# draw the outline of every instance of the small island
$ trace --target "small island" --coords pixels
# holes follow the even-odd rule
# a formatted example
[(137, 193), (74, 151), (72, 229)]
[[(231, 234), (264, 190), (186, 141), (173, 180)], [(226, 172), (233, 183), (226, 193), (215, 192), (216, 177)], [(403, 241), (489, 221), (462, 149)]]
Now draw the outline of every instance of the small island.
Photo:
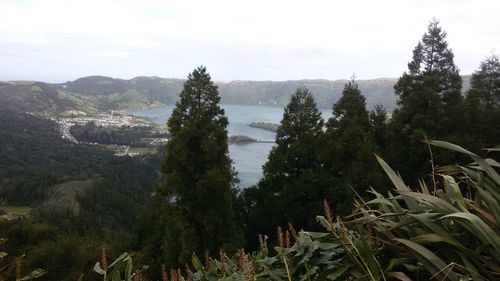
[(253, 128), (257, 128), (267, 130), (276, 133), (279, 126), (279, 124), (277, 124), (266, 122), (253, 122), (248, 125), (249, 126)]
[(228, 139), (228, 144), (230, 145), (234, 144), (238, 145), (239, 144), (243, 144), (257, 142), (257, 140), (248, 136), (240, 135), (236, 135), (234, 136), (230, 136)]
[(231, 145), (236, 144), (234, 145), (253, 143), (275, 143), (271, 141), (266, 141), (258, 140), (248, 136), (242, 135), (233, 135), (235, 136), (230, 136), (228, 139), (228, 144)]

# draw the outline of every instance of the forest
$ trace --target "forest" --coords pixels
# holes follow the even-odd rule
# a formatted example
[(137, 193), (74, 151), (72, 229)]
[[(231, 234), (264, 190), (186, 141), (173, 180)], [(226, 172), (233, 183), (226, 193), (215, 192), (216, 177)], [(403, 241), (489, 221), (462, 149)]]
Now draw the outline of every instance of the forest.
[(84, 125), (76, 125), (71, 127), (70, 131), (73, 136), (80, 141), (89, 143), (112, 144), (138, 146), (144, 146), (148, 145), (147, 138), (169, 138), (169, 133), (155, 131), (153, 127), (137, 126), (132, 127), (128, 126), (116, 127), (109, 127), (97, 126), (94, 122), (90, 122)]
[[(0, 188), (2, 198), (18, 203), (35, 202), (50, 195), (49, 187), (70, 181), (90, 180), (88, 191), (78, 197), (79, 211), (40, 208), (29, 218), (10, 221), (0, 221), (0, 280), (184, 280), (500, 280), (500, 159), (500, 58), (494, 54), (485, 58), (471, 76), (470, 89), (463, 91), (463, 82), (444, 31), (437, 20), (433, 20), (414, 49), (412, 59), (394, 87), (398, 107), (391, 112), (382, 105), (367, 110), (366, 99), (354, 77), (345, 83), (340, 99), (332, 105), (332, 117), (324, 121), (311, 90), (301, 86), (292, 93), (276, 133), (276, 142), (263, 169), (264, 175), (257, 185), (241, 190), (235, 188), (237, 177), (228, 154), (227, 118), (219, 105), (221, 99), (217, 86), (205, 67), (201, 66), (189, 74), (168, 123), (170, 139), (161, 153), (139, 158), (117, 158), (97, 147), (71, 145), (59, 139), (50, 122), (27, 114), (1, 110), (8, 123), (2, 137), (2, 185), (12, 188)], [(108, 132), (91, 125), (74, 129), (90, 138), (119, 138), (132, 143), (136, 131)], [(40, 135), (29, 136), (23, 126)]]

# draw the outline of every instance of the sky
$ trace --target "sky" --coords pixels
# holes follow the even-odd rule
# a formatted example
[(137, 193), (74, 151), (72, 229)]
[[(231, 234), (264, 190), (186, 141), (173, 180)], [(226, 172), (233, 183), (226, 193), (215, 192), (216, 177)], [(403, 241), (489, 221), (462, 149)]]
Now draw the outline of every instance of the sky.
[(500, 51), (500, 0), (402, 0), (396, 1), (376, 0), (326, 1), (318, 0), (287, 1), (269, 0), (214, 0), (206, 1), (180, 0), (176, 1), (158, 0), (87, 0), (83, 1), (61, 0), (0, 0), (0, 80), (35, 80), (49, 82), (63, 82), (92, 74), (128, 79), (138, 76), (156, 76), (170, 78), (185, 78), (196, 66), (205, 65), (216, 81), (249, 80), (346, 79), (354, 74), (359, 79), (398, 77), (405, 71), (412, 55), (412, 50), (424, 34), (431, 19), (436, 17), (447, 34), (447, 40), (455, 55), (455, 63), (464, 75), (471, 74), (486, 57)]

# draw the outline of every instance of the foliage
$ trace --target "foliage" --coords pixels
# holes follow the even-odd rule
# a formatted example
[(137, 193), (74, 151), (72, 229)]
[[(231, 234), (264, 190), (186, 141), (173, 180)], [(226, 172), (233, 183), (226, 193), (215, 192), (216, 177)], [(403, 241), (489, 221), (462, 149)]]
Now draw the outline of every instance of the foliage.
[[(398, 103), (399, 107), (395, 110), (388, 135), (389, 159), (401, 167), (401, 171), (404, 176), (414, 175), (419, 172), (418, 177), (427, 174), (428, 169), (427, 163), (428, 155), (424, 147), (420, 143), (425, 137), (445, 139), (461, 143), (464, 129), (465, 117), (463, 113), (461, 90), (462, 82), (459, 72), (453, 61), (454, 56), (446, 40), (446, 34), (439, 25), (439, 21), (435, 19), (430, 22), (427, 31), (414, 49), (412, 61), (408, 65), (408, 72), (404, 72), (394, 87), (396, 94), (399, 98)], [(435, 155), (436, 162), (454, 161), (452, 159), (441, 159), (439, 155)]]
[[(268, 233), (273, 231), (276, 225), (285, 224), (291, 220), (302, 227), (312, 227), (316, 225), (313, 219), (320, 209), (322, 199), (328, 194), (328, 183), (322, 172), (322, 167), (319, 156), (322, 149), (321, 143), (323, 131), (323, 120), (311, 93), (306, 88), (298, 88), (292, 96), (290, 101), (284, 110), (283, 118), (277, 130), (276, 139), (276, 144), (270, 152), (267, 163), (263, 166), (264, 176), (257, 186), (244, 190), (242, 196), (245, 209), (247, 225), (246, 233), (249, 241), (254, 240), (258, 233)], [(275, 211), (288, 209), (287, 213)]]
[(430, 145), (440, 147), (463, 154), (473, 159), (473, 163), (462, 166), (453, 165), (440, 167), (438, 174), (432, 176), (442, 178), (442, 185), (430, 186), (421, 181), (419, 188), (410, 189), (403, 181), (382, 159), (378, 159), (384, 169), (396, 188), (395, 193), (391, 192), (387, 197), (372, 190), (374, 199), (365, 202), (359, 201), (355, 213), (353, 222), (363, 227), (372, 241), (386, 252), (385, 263), (391, 268), (397, 268), (413, 278), (436, 278), (440, 280), (493, 280), (499, 278), (500, 270), (498, 266), (500, 259), (500, 238), (497, 224), (500, 218), (498, 214), (500, 183), (500, 177), (495, 169), (500, 166), (497, 162), (491, 159), (484, 159), (458, 146), (443, 141), (429, 141)]
[[(139, 214), (150, 202), (150, 193), (154, 184), (157, 180), (157, 168), (160, 164), (161, 153), (146, 157), (116, 157), (112, 153), (97, 146), (77, 145), (64, 141), (56, 130), (56, 124), (52, 121), (28, 114), (8, 110), (1, 108), (0, 113), (2, 128), (0, 132), (1, 155), (0, 168), (0, 195), (2, 203), (23, 205), (33, 207), (29, 218), (10, 221), (0, 219), (0, 236), (8, 239), (5, 252), (18, 256), (26, 255), (23, 261), (23, 273), (41, 267), (48, 271), (40, 280), (76, 280), (80, 274), (90, 268), (95, 257), (93, 253), (105, 243), (111, 248), (123, 250), (127, 248), (131, 237), (131, 232)], [(74, 183), (85, 183), (85, 188), (81, 188), (82, 192), (70, 193)], [(68, 208), (76, 205), (76, 209)]]
[(472, 78), (471, 87), (466, 96), (466, 105), (467, 109), (465, 112), (468, 117), (468, 126), (470, 129), (468, 136), (467, 144), (477, 152), (480, 148), (494, 146), (500, 138), (500, 129), (497, 128), (500, 121), (500, 61), (497, 55), (492, 55), (484, 60), (480, 65), (479, 70), (473, 73)]
[[(497, 280), (500, 276), (500, 237), (497, 224), (500, 220), (499, 200), (500, 177), (495, 169), (500, 168), (500, 164), (492, 159), (484, 159), (458, 146), (442, 141), (429, 141), (430, 145), (461, 153), (472, 158), (474, 162), (463, 166), (453, 165), (441, 167), (438, 176), (444, 179), (443, 183), (430, 188), (422, 181), (418, 189), (410, 189), (382, 158), (377, 159), (396, 188), (385, 196), (373, 189), (371, 199), (367, 201), (359, 200), (350, 220), (343, 222), (338, 216), (335, 220), (328, 204), (324, 202), (325, 216), (317, 216), (318, 221), (327, 229), (327, 233), (301, 231), (297, 234), (291, 223), (286, 230), (278, 228), (279, 246), (275, 247), (276, 255), (271, 255), (267, 245), (267, 237), (259, 237), (260, 249), (251, 254), (241, 250), (230, 259), (222, 250), (218, 259), (206, 256), (204, 266), (195, 255), (192, 259), (192, 267), (185, 271), (186, 280), (362, 280), (419, 280), (423, 279), (454, 280)], [(173, 270), (175, 277), (182, 276), (180, 270)]]
[[(103, 248), (103, 253), (101, 262), (97, 262), (94, 266), (93, 270), (99, 274), (103, 276), (103, 281), (132, 281), (133, 275), (132, 271), (133, 267), (132, 259), (128, 253), (124, 253), (110, 264), (108, 266), (105, 254), (105, 250)], [(121, 277), (124, 276), (124, 279)]]
[(399, 103), (404, 106), (406, 105), (406, 99), (422, 90), (432, 89), (434, 93), (440, 97), (446, 103), (455, 103), (460, 97), (462, 82), (458, 69), (455, 65), (453, 60), (454, 56), (446, 40), (446, 32), (442, 31), (438, 19), (433, 19), (429, 24), (427, 32), (423, 35), (422, 39), (413, 50), (413, 59), (408, 65), (408, 69), (409, 73), (404, 73), (395, 86), (396, 93), (400, 98)]
[[(141, 158), (117, 157), (97, 146), (77, 145), (63, 141), (56, 131), (54, 122), (17, 111), (57, 112), (76, 108), (94, 110), (92, 102), (105, 109), (157, 103), (158, 99), (174, 101), (164, 90), (179, 88), (181, 82), (139, 77), (129, 81), (102, 77), (91, 77), (65, 84), (70, 91), (82, 91), (82, 95), (59, 91), (59, 86), (40, 83), (0, 84), (0, 96), (9, 94), (0, 106), (1, 129), (0, 134), (0, 199), (3, 204), (38, 205), (29, 218), (15, 221), (0, 220), (0, 237), (8, 238), (0, 257), (6, 260), (6, 251), (23, 258), (23, 272), (44, 267), (48, 272), (40, 280), (99, 280), (97, 276), (87, 276), (96, 257), (93, 253), (104, 245), (113, 253), (129, 248), (130, 230), (135, 226), (134, 259), (152, 266), (152, 276), (160, 276), (161, 265), (177, 266), (192, 262), (184, 269), (162, 269), (163, 281), (169, 275), (174, 280), (382, 280), (390, 279), (495, 280), (500, 278), (499, 198), (499, 162), (482, 158), (480, 148), (493, 146), (500, 139), (498, 96), (500, 63), (497, 56), (488, 57), (472, 76), (471, 87), (464, 104), (460, 93), (463, 84), (444, 33), (434, 19), (414, 51), (412, 60), (395, 87), (400, 105), (389, 122), (384, 108), (377, 107), (369, 113), (357, 82), (347, 81), (341, 98), (333, 107), (333, 117), (327, 123), (326, 133), (313, 96), (304, 89), (298, 90), (287, 107), (277, 135), (277, 143), (265, 167), (265, 176), (258, 187), (246, 189), (238, 199), (232, 185), (235, 179), (227, 149), (227, 120), (218, 104), (220, 100), (218, 89), (204, 68), (198, 68), (189, 76), (169, 124), (173, 137), (162, 167), (163, 177), (151, 209), (150, 190), (158, 175), (159, 154)], [(264, 103), (281, 104), (285, 102), (283, 91), (292, 85), (311, 85), (323, 105), (336, 97), (330, 93), (341, 86), (338, 82), (306, 81), (248, 83), (240, 81), (221, 86), (257, 92), (245, 102), (259, 96)], [(248, 241), (253, 241), (258, 232), (273, 233), (275, 226), (291, 221), (310, 230), (296, 232), (292, 225), (278, 229), (277, 247), (268, 248), (266, 236), (259, 236), (256, 252), (225, 255), (243, 244), (236, 220), (244, 226)], [(125, 253), (109, 266), (102, 262), (94, 267), (107, 280), (144, 280), (142, 275), (132, 273), (132, 256)], [(90, 127), (88, 137), (109, 142), (135, 142), (142, 129), (126, 129), (120, 132), (111, 129)], [(403, 178), (391, 169), (384, 160), (377, 158), (396, 188), (385, 195), (383, 180), (373, 164), (372, 151), (378, 151), (402, 170)], [(325, 203), (325, 216), (316, 218), (328, 231), (317, 233), (313, 214), (318, 214), (323, 196), (332, 202), (335, 215), (351, 214), (343, 219), (334, 217), (329, 205)], [(72, 201), (74, 208), (45, 208), (54, 196)], [(427, 149), (419, 142), (427, 136), (467, 144), (471, 151), (446, 142), (426, 141)], [(57, 192), (76, 183), (85, 183), (81, 190), (65, 198)], [(474, 160), (469, 164), (440, 166), (444, 163), (462, 163), (467, 156)], [(460, 153), (453, 154), (429, 148), (433, 145)], [(491, 157), (498, 156), (498, 146), (487, 150)], [(206, 250), (204, 264), (192, 252), (202, 253)], [(6, 261), (4, 269), (13, 269), (13, 263)], [(353, 198), (357, 198), (354, 211), (350, 212)]]
[[(382, 129), (373, 127), (365, 103), (365, 99), (360, 90), (356, 81), (352, 80), (345, 84), (344, 90), (341, 97), (338, 102), (333, 105), (333, 115), (328, 121), (326, 125), (325, 140), (325, 144), (321, 154), (325, 169), (333, 179), (329, 199), (333, 204), (334, 211), (344, 215), (350, 213), (351, 209), (351, 203), (356, 193), (362, 194), (369, 185), (380, 186), (382, 175), (375, 168), (374, 162), (369, 160), (372, 153), (378, 149), (374, 135), (374, 131)], [(382, 115), (384, 111), (381, 111), (377, 114)], [(378, 116), (379, 120), (384, 116)], [(384, 124), (378, 124), (379, 127)]]
[[(165, 252), (175, 256), (169, 263), (183, 263), (190, 258), (192, 252), (202, 252), (206, 249), (212, 252), (223, 246), (233, 248), (242, 242), (240, 234), (236, 224), (233, 209), (233, 195), (231, 190), (233, 181), (233, 172), (228, 154), (227, 119), (224, 115), (224, 110), (219, 107), (220, 98), (218, 94), (217, 86), (211, 81), (211, 77), (204, 67), (200, 67), (190, 73), (168, 123), (171, 138), (166, 147), (166, 154), (162, 167), (164, 178), (158, 189), (161, 195), (166, 196), (166, 204), (172, 205), (170, 216), (174, 219), (168, 227), (171, 235), (167, 235)], [(181, 244), (181, 251), (177, 248)]]
[(492, 55), (481, 62), (481, 63), (478, 71), (474, 72), (472, 77), (471, 84), (471, 88), (468, 94), (469, 97), (478, 99), (478, 101), (484, 108), (499, 107), (500, 105), (500, 61), (499, 57), (495, 55)]
[[(112, 229), (131, 229), (136, 217), (145, 204), (149, 203), (149, 194), (157, 178), (156, 168), (160, 164), (161, 153), (141, 158), (116, 157), (111, 152), (96, 146), (71, 144), (62, 139), (56, 129), (56, 124), (51, 121), (27, 114), (0, 109), (0, 118), (2, 125), (0, 132), (0, 156), (2, 160), (0, 164), (0, 201), (7, 204), (39, 207), (31, 213), (72, 233), (87, 233), (99, 230)], [(81, 192), (72, 192), (68, 189), (74, 181), (87, 182), (89, 187)], [(54, 200), (62, 203), (53, 209), (50, 204)]]
[[(21, 274), (21, 263), (23, 256), (16, 257), (12, 260), (6, 262), (2, 261), (9, 255), (6, 252), (0, 251), (0, 281), (8, 280), (7, 277), (11, 276), (15, 276), (15, 281), (22, 281), (35, 279), (39, 278), (47, 272), (41, 269), (36, 269), (27, 275), (23, 277)], [(6, 239), (0, 237), (0, 246), (6, 242)]]
[[(369, 116), (370, 122), (371, 124), (372, 134), (375, 140), (376, 145), (380, 148), (383, 149), (386, 147), (387, 143), (386, 139), (387, 135), (387, 130), (389, 119), (387, 110), (384, 106), (380, 105), (376, 105), (372, 111), (370, 111)], [(383, 154), (383, 152), (380, 153)]]
[(128, 248), (129, 243), (129, 238), (124, 231), (111, 234), (106, 234), (94, 235), (88, 234), (84, 236), (66, 234), (55, 226), (44, 223), (36, 222), (32, 219), (27, 219), (12, 221), (0, 220), (0, 236), (6, 238), (7, 242), (3, 245), (2, 250), (17, 257), (23, 257), (22, 262), (22, 272), (29, 272), (43, 267), (45, 274), (38, 279), (41, 281), (50, 281), (54, 280), (69, 281), (77, 280), (80, 275), (84, 275), (84, 280), (92, 281), (98, 278), (93, 278), (92, 267), (97, 256), (95, 253), (104, 246), (108, 248), (111, 254), (118, 253)]

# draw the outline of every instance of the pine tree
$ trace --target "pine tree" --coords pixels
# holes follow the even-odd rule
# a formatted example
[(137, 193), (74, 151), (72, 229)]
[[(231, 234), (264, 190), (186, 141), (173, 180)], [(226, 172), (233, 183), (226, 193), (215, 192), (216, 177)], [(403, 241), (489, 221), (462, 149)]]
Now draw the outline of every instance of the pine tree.
[(453, 60), (454, 56), (446, 40), (446, 33), (440, 28), (438, 19), (433, 19), (430, 23), (427, 30), (422, 39), (417, 45), (413, 51), (413, 59), (408, 65), (408, 73), (404, 73), (395, 86), (396, 93), (400, 98), (400, 105), (405, 106), (405, 98), (414, 94), (423, 88), (431, 87), (434, 94), (440, 95), (443, 102), (453, 104), (461, 99), (462, 80), (459, 74), (459, 70), (455, 65)]
[(385, 149), (386, 145), (386, 138), (388, 123), (388, 114), (386, 108), (378, 103), (374, 108), (369, 114), (369, 118), (371, 123), (372, 133), (375, 139), (377, 145), (381, 151), (382, 155)]
[(471, 88), (468, 93), (468, 99), (476, 99), (480, 104), (483, 109), (487, 109), (495, 107), (500, 107), (500, 61), (499, 57), (495, 55), (492, 55), (485, 59), (480, 65), (479, 70), (473, 73), (471, 81)]
[(425, 171), (428, 166), (427, 161), (429, 155), (425, 145), (420, 142), (426, 137), (431, 138), (437, 138), (460, 143), (459, 139), (462, 134), (463, 116), (459, 114), (463, 110), (461, 92), (462, 80), (458, 70), (453, 61), (453, 54), (446, 40), (446, 34), (439, 25), (439, 21), (433, 19), (430, 23), (427, 31), (413, 51), (413, 59), (408, 65), (408, 72), (403, 73), (394, 87), (398, 100), (399, 108), (395, 110), (389, 134), (391, 148), (389, 158), (397, 167), (407, 167), (401, 171), (405, 175), (412, 174), (413, 179), (415, 171)]
[(366, 106), (365, 98), (361, 93), (356, 82), (353, 79), (346, 83), (340, 99), (333, 106), (333, 115), (328, 121), (326, 127), (326, 143), (325, 153), (323, 154), (325, 167), (333, 178), (335, 183), (331, 191), (331, 201), (336, 212), (344, 215), (350, 213), (354, 196), (353, 189), (361, 195), (363, 190), (366, 190), (369, 185), (377, 186), (381, 180), (382, 176), (376, 167), (373, 154), (378, 149), (373, 134), (373, 129)]
[(236, 226), (233, 208), (233, 195), (232, 191), (233, 175), (230, 159), (228, 155), (227, 130), (228, 121), (219, 105), (220, 98), (217, 89), (205, 67), (199, 67), (190, 74), (174, 110), (168, 122), (171, 138), (166, 147), (166, 156), (162, 165), (164, 179), (158, 191), (167, 198), (175, 222), (170, 228), (165, 250), (171, 257), (173, 251), (177, 257), (177, 261), (181, 264), (189, 260), (193, 252), (203, 253), (206, 249), (215, 254), (220, 248), (233, 249), (241, 243), (240, 234)]
[(482, 148), (491, 147), (500, 143), (500, 130), (498, 125), (500, 122), (500, 60), (497, 55), (492, 55), (484, 60), (480, 65), (479, 70), (473, 73), (471, 81), (471, 87), (467, 94), (467, 102), (468, 124), (470, 129), (469, 140), (469, 147), (475, 148), (476, 152), (480, 153)]
[(311, 155), (302, 149), (311, 149), (311, 145), (305, 145), (308, 141), (312, 141), (322, 133), (323, 121), (321, 117), (321, 113), (317, 108), (314, 98), (308, 89), (300, 88), (292, 95), (291, 100), (284, 110), (284, 115), (276, 134), (276, 145), (270, 153), (268, 161), (264, 166), (264, 178), (276, 178), (285, 176), (288, 178), (295, 178), (301, 175), (304, 170), (314, 169), (318, 163), (313, 154)]
[(273, 234), (278, 225), (286, 225), (289, 221), (301, 228), (317, 226), (314, 217), (321, 213), (322, 203), (327, 187), (321, 175), (322, 166), (319, 157), (322, 147), (319, 142), (323, 133), (323, 120), (311, 93), (306, 88), (300, 88), (292, 95), (291, 100), (285, 108), (283, 118), (277, 131), (276, 138), (276, 144), (270, 152), (267, 163), (263, 167), (264, 175), (258, 186), (245, 190), (244, 197), (247, 203), (249, 218), (248, 234), (251, 242), (257, 233)]

